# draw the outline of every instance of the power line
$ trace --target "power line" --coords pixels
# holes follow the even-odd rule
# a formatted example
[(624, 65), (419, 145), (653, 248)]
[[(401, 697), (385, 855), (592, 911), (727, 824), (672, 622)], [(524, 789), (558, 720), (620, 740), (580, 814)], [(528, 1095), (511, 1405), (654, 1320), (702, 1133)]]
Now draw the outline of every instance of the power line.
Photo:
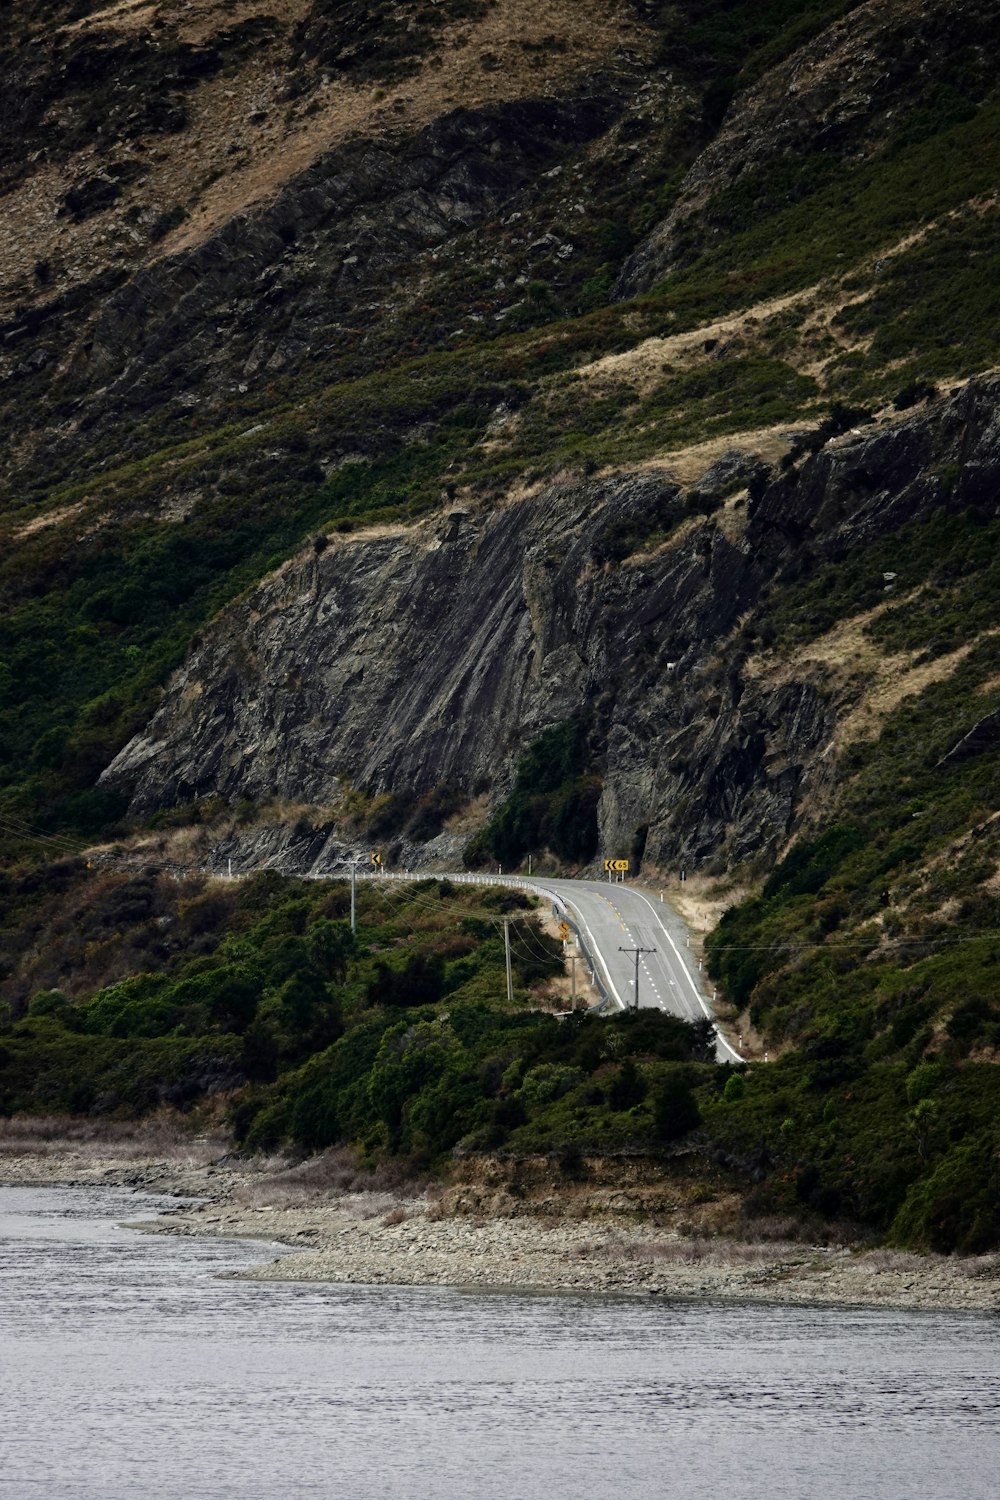
[[(413, 904), (435, 912), (443, 910), (466, 915), (471, 915), (467, 907), (459, 903), (451, 903), (445, 898), (440, 897), (434, 898), (415, 892), (405, 882), (391, 883), (388, 889), (376, 878), (371, 883), (377, 893), (387, 902), (391, 893), (398, 894), (402, 900), (404, 896), (408, 904)], [(503, 929), (503, 918), (483, 913), (481, 918), (499, 931)]]
[[(483, 912), (476, 920), (482, 920), (499, 933), (503, 933), (506, 921), (513, 923), (513, 937), (520, 941), (528, 957), (550, 961), (556, 956), (546, 950), (538, 940), (538, 936), (526, 912), (523, 918), (511, 918), (495, 917)], [(376, 879), (372, 884), (376, 892), (388, 906), (391, 894), (406, 895), (406, 904), (416, 905), (436, 913), (472, 915), (466, 906), (449, 902), (444, 898), (436, 898), (408, 892), (405, 884), (393, 884), (388, 890)]]
[(66, 853), (82, 853), (86, 846), (82, 843), (62, 835), (47, 833), (23, 822), (10, 814), (0, 813), (0, 830), (13, 837), (41, 844)]
[(634, 1009), (639, 1010), (639, 963), (642, 955), (655, 953), (657, 949), (639, 946), (627, 948), (620, 945), (618, 952), (634, 954), (634, 966), (635, 970), (634, 985)]
[[(756, 952), (792, 955), (796, 953), (846, 951), (874, 952), (882, 948), (882, 943), (877, 940), (873, 942), (830, 942), (766, 944), (710, 944), (711, 955), (723, 952)], [(1000, 936), (1000, 927), (974, 929), (971, 933), (932, 937), (887, 937), (886, 946), (944, 946)]]

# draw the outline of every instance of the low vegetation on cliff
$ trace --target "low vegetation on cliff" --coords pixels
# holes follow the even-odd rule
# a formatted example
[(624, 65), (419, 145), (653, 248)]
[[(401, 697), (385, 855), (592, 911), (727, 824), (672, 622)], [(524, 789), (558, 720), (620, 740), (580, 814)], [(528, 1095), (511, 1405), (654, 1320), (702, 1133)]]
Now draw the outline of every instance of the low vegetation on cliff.
[[(152, 4), (142, 14), (85, 0), (15, 0), (0, 18), (3, 262), (0, 268), (0, 996), (0, 1111), (225, 1111), (241, 1147), (334, 1143), (441, 1167), (452, 1151), (550, 1152), (578, 1172), (590, 1150), (686, 1155), (745, 1191), (748, 1210), (841, 1220), (912, 1246), (975, 1251), (1000, 1242), (998, 538), (997, 22), (989, 0), (741, 0), (388, 3)], [(230, 887), (189, 868), (144, 872), (132, 847), (150, 828), (268, 819), (230, 728), (238, 691), (273, 732), (255, 748), (258, 788), (305, 803), (304, 822), (417, 847), (439, 837), (471, 866), (516, 865), (534, 851), (575, 870), (605, 853), (739, 877), (752, 896), (725, 914), (706, 948), (723, 1000), (773, 1059), (731, 1071), (710, 1062), (706, 1037), (664, 1017), (554, 1017), (559, 952), (517, 898), (428, 882), (385, 897), (366, 887), (356, 941), (346, 925), (345, 889), (268, 874)], [(503, 729), (448, 735), (448, 708), (402, 698), (439, 640), (381, 620), (383, 586), (370, 566), (372, 663), (360, 645), (341, 700), (314, 706), (297, 642), (285, 642), (281, 678), (256, 680), (249, 624), (291, 616), (281, 589), (298, 590), (324, 672), (319, 575), (340, 542), (411, 530), (429, 557), (471, 516), (480, 528), (544, 495), (512, 587), (533, 676), (551, 701), (513, 692)], [(98, 780), (159, 709), (200, 764), (138, 803), (125, 775)], [(367, 691), (398, 742), (379, 762), (372, 733), (325, 766), (326, 739)], [(505, 1007), (500, 923), (513, 916), (517, 1005)], [(203, 648), (215, 682), (169, 678)], [(167, 733), (141, 747), (147, 777), (158, 777)], [(316, 768), (317, 793), (288, 782)]]

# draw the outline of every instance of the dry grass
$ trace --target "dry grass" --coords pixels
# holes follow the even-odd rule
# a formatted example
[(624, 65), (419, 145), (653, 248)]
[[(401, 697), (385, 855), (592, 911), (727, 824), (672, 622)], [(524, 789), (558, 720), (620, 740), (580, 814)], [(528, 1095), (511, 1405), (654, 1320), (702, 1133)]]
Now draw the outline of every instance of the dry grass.
[[(890, 595), (873, 608), (842, 621), (820, 637), (784, 655), (768, 651), (749, 658), (746, 664), (747, 675), (776, 687), (791, 682), (816, 682), (822, 693), (836, 705), (837, 717), (831, 738), (819, 754), (810, 787), (800, 807), (800, 819), (807, 823), (824, 811), (836, 782), (835, 767), (847, 746), (876, 739), (887, 719), (906, 698), (920, 694), (933, 684), (948, 679), (980, 643), (998, 633), (988, 630), (951, 652), (923, 662), (918, 651), (885, 652), (869, 632), (869, 627), (890, 609), (919, 598), (919, 588), (906, 593)], [(693, 919), (694, 911), (681, 909), (688, 921)]]
[(659, 1240), (632, 1239), (622, 1235), (612, 1235), (604, 1240), (588, 1242), (578, 1248), (576, 1254), (584, 1258), (598, 1258), (646, 1264), (653, 1263), (675, 1264), (750, 1265), (770, 1264), (792, 1258), (800, 1261), (805, 1247), (793, 1241), (778, 1241), (762, 1243), (698, 1236), (671, 1238)]
[[(793, 1220), (776, 1217), (772, 1220), (756, 1220), (748, 1224), (745, 1238), (693, 1236), (658, 1239), (631, 1238), (621, 1233), (583, 1243), (575, 1252), (578, 1257), (641, 1264), (709, 1265), (735, 1268), (770, 1265), (802, 1264), (804, 1257), (837, 1255), (841, 1257), (851, 1248), (849, 1244), (821, 1245), (801, 1239), (804, 1226)], [(861, 1250), (847, 1257), (847, 1268), (865, 1275), (919, 1276), (925, 1278), (943, 1276), (976, 1279), (1000, 1279), (1000, 1253), (971, 1256), (921, 1254), (880, 1247)]]
[(111, 1159), (118, 1161), (165, 1161), (194, 1166), (208, 1165), (229, 1149), (229, 1137), (221, 1129), (213, 1129), (203, 1134), (193, 1135), (178, 1116), (164, 1114), (135, 1122), (60, 1116), (15, 1116), (0, 1120), (0, 1156), (31, 1156), (54, 1157), (69, 1154), (96, 1162)]
[(713, 322), (673, 335), (650, 337), (633, 348), (620, 353), (603, 356), (578, 368), (578, 373), (587, 379), (603, 381), (626, 381), (644, 395), (660, 382), (666, 365), (682, 368), (691, 363), (704, 363), (708, 355), (704, 347), (706, 340), (728, 340), (743, 334), (764, 320), (811, 301), (816, 297), (819, 287), (810, 287), (805, 290), (757, 304)]
[(16, 541), (23, 540), (40, 531), (56, 525), (60, 525), (76, 516), (85, 507), (82, 501), (65, 507), (45, 512), (37, 516), (14, 531), (11, 540)]
[(915, 665), (919, 652), (884, 653), (867, 632), (867, 627), (889, 608), (917, 598), (919, 589), (905, 595), (895, 596), (865, 613), (846, 620), (787, 659), (778, 679), (798, 678), (815, 663), (855, 681), (860, 677), (866, 683), (856, 706), (839, 718), (832, 746), (837, 749), (859, 740), (875, 739), (889, 714), (907, 697), (923, 692), (928, 686), (951, 675), (978, 643), (996, 632), (987, 632), (948, 654)]
[(664, 468), (673, 480), (682, 485), (692, 484), (715, 462), (731, 449), (752, 453), (770, 466), (776, 465), (789, 447), (788, 431), (795, 423), (787, 421), (772, 426), (725, 433), (682, 448), (668, 451), (633, 466), (636, 471), (643, 471), (652, 467)]
[(666, 877), (654, 889), (663, 889), (669, 902), (684, 919), (693, 934), (700, 936), (714, 930), (725, 911), (731, 906), (739, 904), (752, 892), (749, 885), (721, 881), (716, 877), (689, 873), (683, 883), (675, 876)]
[[(187, 223), (165, 239), (156, 254), (172, 253), (195, 244), (235, 214), (272, 197), (289, 178), (350, 137), (419, 128), (455, 107), (479, 108), (526, 93), (547, 92), (623, 49), (649, 51), (649, 35), (621, 5), (588, 0), (547, 0), (499, 0), (486, 17), (473, 23), (457, 23), (443, 30), (433, 65), (393, 86), (377, 87), (331, 79), (313, 95), (314, 112), (281, 123), (280, 79), (262, 57), (258, 67), (248, 66), (235, 78), (216, 79), (204, 86), (193, 122), (202, 151), (226, 170), (206, 191)], [(252, 112), (266, 110), (270, 121), (251, 135), (242, 125)], [(485, 52), (500, 60), (501, 66), (484, 72), (480, 59)], [(537, 68), (529, 68), (524, 44), (533, 44)], [(235, 160), (225, 154), (237, 141), (240, 153)], [(548, 38), (558, 38), (562, 47), (546, 45)], [(233, 119), (242, 123), (234, 136)]]
[(834, 1233), (830, 1226), (825, 1226), (823, 1235), (817, 1234), (817, 1227), (791, 1215), (766, 1214), (764, 1215), (742, 1216), (728, 1232), (735, 1239), (745, 1243), (761, 1244), (804, 1243), (814, 1244), (821, 1239), (825, 1244), (830, 1237), (841, 1243), (849, 1242), (852, 1237)]
[(356, 1154), (348, 1147), (338, 1147), (303, 1162), (291, 1163), (287, 1158), (277, 1157), (261, 1161), (253, 1177), (236, 1188), (233, 1195), (234, 1201), (248, 1208), (270, 1207), (294, 1209), (326, 1205), (342, 1207), (358, 1218), (373, 1218), (401, 1212), (408, 1217), (399, 1200), (415, 1206), (419, 1200), (432, 1201), (436, 1186), (424, 1175), (415, 1173), (405, 1161), (388, 1161), (370, 1170), (360, 1164)]
[(971, 1256), (930, 1254), (925, 1255), (884, 1248), (877, 1248), (865, 1252), (857, 1258), (857, 1266), (867, 1272), (878, 1274), (944, 1274), (972, 1279), (1000, 1279), (1000, 1254), (987, 1254)]

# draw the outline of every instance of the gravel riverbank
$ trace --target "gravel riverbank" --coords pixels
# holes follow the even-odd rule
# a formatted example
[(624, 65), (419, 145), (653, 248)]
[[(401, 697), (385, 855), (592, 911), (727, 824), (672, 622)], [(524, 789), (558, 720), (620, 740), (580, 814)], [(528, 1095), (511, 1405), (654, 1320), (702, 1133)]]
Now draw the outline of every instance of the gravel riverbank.
[(426, 1193), (411, 1197), (388, 1191), (326, 1190), (312, 1201), (295, 1201), (294, 1175), (268, 1164), (210, 1163), (182, 1156), (155, 1162), (69, 1152), (0, 1154), (0, 1183), (24, 1185), (121, 1185), (190, 1198), (140, 1227), (153, 1233), (263, 1239), (290, 1247), (291, 1252), (239, 1274), (247, 1279), (544, 1289), (749, 1301), (1000, 1312), (1000, 1255), (969, 1258), (913, 1255), (879, 1249), (860, 1251), (787, 1242), (769, 1243), (681, 1234), (670, 1228), (611, 1213), (585, 1218), (550, 1212), (543, 1216), (472, 1215), (448, 1211), (447, 1198)]

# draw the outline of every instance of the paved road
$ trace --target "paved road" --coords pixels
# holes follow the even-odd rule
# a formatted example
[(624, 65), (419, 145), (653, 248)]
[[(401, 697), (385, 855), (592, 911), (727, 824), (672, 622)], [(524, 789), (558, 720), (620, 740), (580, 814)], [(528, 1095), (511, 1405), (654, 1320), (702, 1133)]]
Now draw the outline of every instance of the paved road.
[[(659, 1008), (687, 1020), (714, 1018), (710, 1001), (699, 983), (697, 964), (687, 947), (687, 928), (674, 909), (633, 886), (597, 880), (571, 880), (542, 877), (494, 877), (458, 874), (446, 876), (453, 881), (512, 885), (531, 890), (551, 900), (557, 911), (565, 911), (595, 967), (600, 989), (622, 1010), (635, 1004), (635, 956), (624, 950), (640, 947), (649, 951), (639, 957), (639, 1006)], [(717, 1030), (717, 1056), (720, 1061), (742, 1061), (740, 1053)]]
[[(594, 967), (600, 990), (621, 1010), (635, 1005), (635, 956), (629, 949), (643, 948), (639, 966), (639, 1006), (658, 1008), (688, 1021), (706, 1018), (715, 1021), (711, 1003), (701, 984), (696, 962), (687, 947), (687, 927), (673, 908), (634, 886), (598, 880), (573, 880), (533, 876), (489, 876), (462, 872), (433, 876), (461, 883), (514, 886), (532, 891), (551, 901), (558, 914), (567, 916)], [(716, 1029), (718, 1061), (742, 1062), (741, 1054)], [(360, 873), (358, 878), (427, 879), (431, 871), (402, 875), (394, 871), (379, 878)]]
[[(658, 1008), (688, 1020), (714, 1018), (710, 1003), (698, 983), (697, 964), (687, 948), (684, 924), (672, 909), (645, 892), (628, 885), (594, 881), (548, 879), (543, 877), (523, 882), (568, 909), (584, 945), (596, 963), (603, 989), (621, 1009), (635, 1005), (635, 955), (624, 950), (639, 948), (653, 951), (641, 954), (638, 973), (638, 1006)], [(720, 1061), (740, 1061), (740, 1054), (717, 1032), (717, 1054)]]

